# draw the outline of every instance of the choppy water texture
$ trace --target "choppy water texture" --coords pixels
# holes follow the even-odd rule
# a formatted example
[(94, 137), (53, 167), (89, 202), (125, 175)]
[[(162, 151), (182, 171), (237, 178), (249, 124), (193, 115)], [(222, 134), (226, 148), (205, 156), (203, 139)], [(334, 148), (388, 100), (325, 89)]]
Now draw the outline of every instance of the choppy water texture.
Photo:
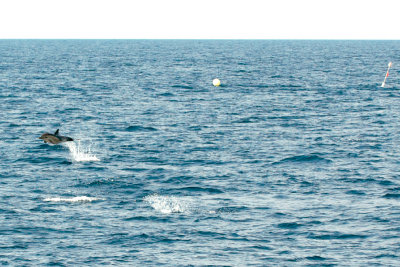
[[(189, 265), (344, 266), (398, 266), (400, 261), (400, 95), (399, 86), (400, 41), (196, 41), (20, 40), (0, 40), (0, 47), (0, 264), (15, 266), (61, 265), (66, 266), (116, 265), (120, 266), (159, 265)], [(53, 132), (59, 128), (61, 135), (73, 137), (76, 142), (62, 145), (44, 144), (38, 137), (45, 132)], [(386, 88), (380, 87), (389, 61), (394, 61)], [(212, 87), (213, 78), (221, 79), (222, 87)]]

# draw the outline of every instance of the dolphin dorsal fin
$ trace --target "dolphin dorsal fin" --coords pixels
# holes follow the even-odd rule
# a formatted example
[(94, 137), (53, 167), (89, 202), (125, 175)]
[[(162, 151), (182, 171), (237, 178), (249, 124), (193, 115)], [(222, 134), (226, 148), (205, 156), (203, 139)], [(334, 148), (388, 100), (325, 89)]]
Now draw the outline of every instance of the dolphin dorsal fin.
[(59, 133), (59, 129), (57, 129), (55, 133), (54, 134), (54, 135), (58, 135)]

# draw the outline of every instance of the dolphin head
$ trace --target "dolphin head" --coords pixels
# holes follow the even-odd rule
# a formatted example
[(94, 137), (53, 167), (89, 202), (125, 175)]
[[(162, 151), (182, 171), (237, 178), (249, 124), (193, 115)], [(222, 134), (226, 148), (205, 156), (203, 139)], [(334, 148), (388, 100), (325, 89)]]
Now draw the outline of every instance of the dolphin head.
[(44, 140), (50, 136), (52, 134), (46, 133), (42, 134), (38, 139), (40, 139)]
[(57, 144), (61, 142), (60, 138), (59, 138), (56, 136), (52, 134), (46, 133), (43, 134), (38, 138), (41, 139), (46, 143)]

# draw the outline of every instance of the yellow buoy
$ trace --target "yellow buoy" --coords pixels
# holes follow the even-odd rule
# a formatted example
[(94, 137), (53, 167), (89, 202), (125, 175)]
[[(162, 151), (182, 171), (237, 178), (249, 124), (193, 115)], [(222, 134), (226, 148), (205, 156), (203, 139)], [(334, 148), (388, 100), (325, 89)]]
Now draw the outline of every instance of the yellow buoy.
[(221, 84), (220, 80), (216, 78), (216, 79), (213, 80), (213, 85), (216, 87), (220, 86)]

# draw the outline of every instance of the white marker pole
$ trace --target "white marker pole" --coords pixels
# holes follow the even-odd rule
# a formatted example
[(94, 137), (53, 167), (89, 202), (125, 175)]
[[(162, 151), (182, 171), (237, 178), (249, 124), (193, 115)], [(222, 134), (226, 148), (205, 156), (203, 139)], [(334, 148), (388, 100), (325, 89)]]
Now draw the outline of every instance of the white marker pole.
[(389, 71), (392, 65), (392, 62), (389, 62), (388, 67), (385, 78), (381, 86), (382, 87), (384, 87), (386, 82), (386, 80), (389, 75)]

